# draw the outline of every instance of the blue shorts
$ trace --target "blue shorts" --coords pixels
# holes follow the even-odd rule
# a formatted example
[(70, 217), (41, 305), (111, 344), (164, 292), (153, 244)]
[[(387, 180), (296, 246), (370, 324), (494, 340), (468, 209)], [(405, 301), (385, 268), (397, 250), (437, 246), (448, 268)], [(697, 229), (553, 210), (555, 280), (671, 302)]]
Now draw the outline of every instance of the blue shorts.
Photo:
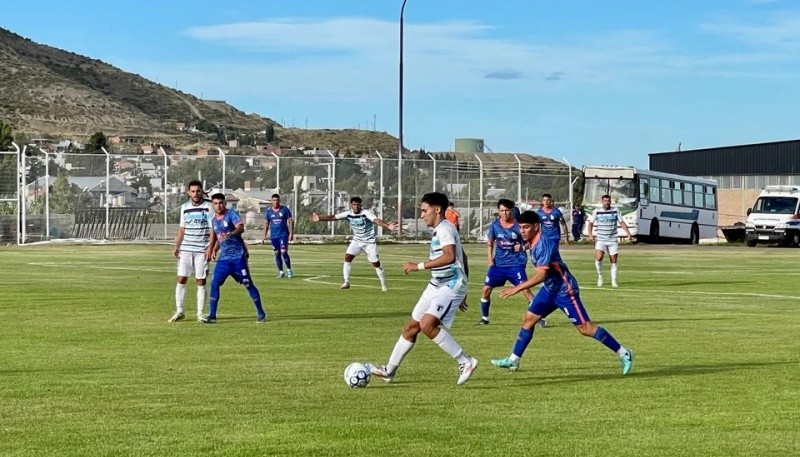
[(288, 251), (289, 240), (288, 236), (282, 236), (284, 237), (271, 238), (271, 243), (273, 247), (274, 251), (279, 252), (277, 251), (284, 252)]
[(585, 323), (592, 322), (580, 299), (578, 286), (573, 277), (568, 282), (556, 288), (541, 287), (534, 297), (528, 308), (528, 311), (544, 318), (557, 309), (561, 309), (565, 314), (573, 325), (579, 325)]
[(243, 257), (239, 259), (218, 260), (215, 265), (212, 282), (216, 283), (220, 286), (224, 283), (228, 276), (231, 276), (238, 283), (246, 286), (251, 283), (251, 278), (247, 258)]
[(491, 266), (488, 271), (485, 278), (484, 286), (492, 288), (499, 287), (505, 285), (507, 281), (516, 286), (528, 279), (525, 270), (525, 266), (517, 266), (505, 267)]

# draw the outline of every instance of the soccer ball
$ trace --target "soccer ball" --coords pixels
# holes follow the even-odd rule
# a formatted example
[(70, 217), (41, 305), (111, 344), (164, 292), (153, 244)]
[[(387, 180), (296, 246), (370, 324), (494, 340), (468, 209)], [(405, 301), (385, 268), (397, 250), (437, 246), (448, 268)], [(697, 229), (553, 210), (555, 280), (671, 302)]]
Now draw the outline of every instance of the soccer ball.
[(347, 385), (352, 388), (362, 388), (367, 386), (370, 380), (371, 370), (364, 364), (355, 362), (348, 365), (344, 372), (344, 380)]

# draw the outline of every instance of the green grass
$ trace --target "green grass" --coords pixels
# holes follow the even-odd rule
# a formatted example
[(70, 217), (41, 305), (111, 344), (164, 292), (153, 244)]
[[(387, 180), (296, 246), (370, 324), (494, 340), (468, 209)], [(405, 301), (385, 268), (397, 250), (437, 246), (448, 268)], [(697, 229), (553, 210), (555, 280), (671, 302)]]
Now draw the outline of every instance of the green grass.
[[(563, 254), (582, 286), (581, 295), (591, 317), (637, 354), (632, 375), (622, 378), (616, 356), (595, 341), (580, 336), (561, 314), (552, 316), (550, 329), (538, 330), (516, 374), (495, 369), (488, 360), (509, 354), (525, 304), (520, 296), (503, 301), (495, 295), (491, 326), (473, 326), (479, 315), (477, 301), (485, 266), (483, 245), (468, 246), (472, 261), (471, 309), (457, 318), (451, 334), (482, 363), (468, 384), (456, 387), (457, 364), (423, 336), (390, 385), (374, 379), (366, 389), (347, 389), (342, 379), (343, 368), (353, 361), (384, 363), (426, 281), (425, 273), (402, 276), (402, 260), (422, 261), (426, 246), (381, 246), (381, 256), (389, 274), (390, 292), (381, 294), (374, 271), (362, 256), (355, 260), (352, 290), (339, 291), (343, 246), (292, 246), (296, 278), (276, 280), (272, 252), (256, 247), (250, 263), (271, 320), (260, 326), (245, 290), (231, 281), (222, 288), (219, 323), (213, 327), (190, 320), (168, 325), (174, 306), (174, 263), (168, 246), (117, 245), (113, 246), (43, 246), (0, 249), (3, 283), (0, 309), (0, 455), (374, 455), (529, 455), (642, 456), (655, 455), (782, 456), (800, 453), (798, 392), (800, 344), (795, 332), (800, 314), (798, 249), (732, 247), (623, 246), (620, 258), (620, 290), (596, 289), (591, 247), (565, 247)], [(190, 280), (186, 307), (192, 317), (195, 290)]]

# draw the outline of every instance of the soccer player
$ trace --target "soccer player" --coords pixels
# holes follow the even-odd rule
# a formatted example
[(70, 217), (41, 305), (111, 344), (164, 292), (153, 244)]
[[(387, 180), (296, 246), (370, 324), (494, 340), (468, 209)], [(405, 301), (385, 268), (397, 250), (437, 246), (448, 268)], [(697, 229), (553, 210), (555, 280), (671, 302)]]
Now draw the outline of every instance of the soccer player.
[[(265, 220), (263, 226), (262, 244), (266, 243), (268, 231), (270, 235), (270, 240), (273, 247), (278, 273), (277, 278), (283, 278), (284, 274), (288, 278), (293, 278), (293, 273), (291, 267), (291, 260), (288, 253), (289, 242), (294, 240), (294, 221), (291, 212), (288, 207), (281, 205), (280, 195), (276, 193), (271, 196), (271, 206), (266, 209), (264, 215)], [(284, 264), (286, 270), (284, 273)]]
[(565, 244), (569, 245), (569, 237), (564, 216), (560, 209), (554, 207), (552, 196), (548, 193), (543, 193), (541, 200), (542, 206), (536, 211), (541, 221), (541, 229), (542, 235), (555, 241), (556, 245), (560, 244), (562, 229), (567, 236), (565, 238)]
[(526, 211), (521, 214), (519, 221), (522, 239), (530, 245), (530, 257), (537, 270), (533, 277), (515, 287), (502, 290), (500, 294), (504, 299), (541, 283), (544, 284), (536, 294), (523, 318), (522, 325), (510, 356), (505, 358), (492, 360), (492, 364), (500, 368), (505, 368), (513, 371), (519, 368), (521, 358), (532, 339), (536, 323), (557, 309), (561, 309), (581, 334), (595, 339), (617, 354), (621, 363), (623, 376), (628, 374), (632, 368), (633, 358), (632, 352), (619, 344), (616, 339), (602, 327), (593, 324), (580, 299), (578, 284), (561, 258), (556, 241), (545, 237), (541, 230), (540, 218), (536, 212)]
[(341, 220), (346, 219), (350, 225), (353, 236), (352, 240), (346, 251), (344, 258), (343, 271), (344, 281), (340, 288), (349, 290), (352, 265), (354, 259), (362, 250), (374, 267), (381, 284), (381, 288), (384, 292), (388, 290), (385, 272), (379, 260), (376, 241), (375, 224), (394, 232), (399, 226), (395, 223), (387, 223), (375, 216), (373, 212), (362, 207), (362, 199), (356, 195), (350, 199), (350, 210), (338, 214), (321, 216), (313, 212), (310, 218), (312, 222)]
[(210, 237), (210, 222), (213, 212), (210, 203), (205, 200), (201, 182), (192, 180), (188, 185), (187, 193), (190, 200), (181, 205), (179, 226), (176, 235), (173, 256), (177, 258), (177, 283), (175, 293), (176, 312), (168, 321), (175, 322), (184, 319), (184, 304), (186, 292), (186, 285), (189, 275), (194, 274), (197, 286), (196, 296), (197, 312), (197, 319), (202, 321), (205, 302), (205, 287), (208, 268), (206, 253)]
[(611, 206), (611, 198), (608, 194), (601, 197), (602, 207), (595, 210), (589, 220), (588, 229), (589, 236), (588, 238), (590, 242), (595, 242), (595, 266), (598, 277), (597, 282), (598, 287), (603, 287), (603, 279), (602, 270), (604, 254), (608, 253), (611, 264), (610, 270), (611, 274), (611, 284), (613, 288), (617, 288), (618, 260), (619, 245), (618, 240), (618, 225), (622, 227), (627, 235), (627, 240), (631, 240), (631, 234), (628, 227), (622, 219), (618, 208)]
[(404, 263), (404, 274), (416, 271), (431, 269), (431, 279), (414, 308), (411, 315), (392, 351), (388, 363), (383, 366), (370, 365), (371, 373), (387, 382), (391, 381), (403, 359), (415, 345), (418, 335), (421, 331), (450, 356), (457, 360), (460, 366), (460, 374), (457, 381), (458, 385), (464, 384), (471, 376), (478, 364), (478, 360), (466, 354), (448, 331), (454, 321), (456, 309), (466, 310), (467, 277), (468, 267), (456, 227), (444, 218), (448, 202), (447, 196), (441, 193), (434, 192), (423, 195), (420, 206), (420, 216), (428, 227), (433, 228), (428, 261), (417, 263), (408, 261)]
[(209, 315), (203, 319), (203, 323), (216, 323), (216, 315), (220, 297), (220, 289), (229, 275), (237, 282), (245, 286), (253, 302), (257, 312), (257, 322), (262, 323), (266, 321), (266, 314), (262, 306), (260, 293), (252, 281), (248, 263), (248, 252), (241, 235), (244, 231), (244, 224), (236, 212), (227, 210), (226, 206), (225, 195), (221, 193), (212, 195), (212, 204), (215, 214), (212, 218), (212, 231), (210, 243), (207, 253), (209, 259), (218, 253), (215, 267), (211, 284)]
[[(528, 279), (525, 270), (527, 260), (518, 223), (513, 217), (514, 202), (507, 199), (500, 199), (497, 204), (498, 216), (490, 225), (487, 234), (487, 258), (488, 268), (480, 300), (481, 318), (476, 324), (481, 325), (489, 325), (490, 300), (493, 289), (505, 285), (507, 281), (516, 286)], [(523, 294), (529, 303), (534, 295), (528, 290), (524, 290)], [(543, 320), (541, 325), (546, 325)]]

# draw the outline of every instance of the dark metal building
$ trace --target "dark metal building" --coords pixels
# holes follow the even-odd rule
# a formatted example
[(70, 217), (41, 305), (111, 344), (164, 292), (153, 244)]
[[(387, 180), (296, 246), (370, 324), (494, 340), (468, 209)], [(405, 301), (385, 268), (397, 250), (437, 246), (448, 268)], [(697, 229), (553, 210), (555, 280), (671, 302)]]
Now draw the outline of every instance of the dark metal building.
[(763, 175), (800, 175), (800, 140), (785, 141), (721, 147), (649, 154), (649, 166), (650, 170), (689, 176)]

